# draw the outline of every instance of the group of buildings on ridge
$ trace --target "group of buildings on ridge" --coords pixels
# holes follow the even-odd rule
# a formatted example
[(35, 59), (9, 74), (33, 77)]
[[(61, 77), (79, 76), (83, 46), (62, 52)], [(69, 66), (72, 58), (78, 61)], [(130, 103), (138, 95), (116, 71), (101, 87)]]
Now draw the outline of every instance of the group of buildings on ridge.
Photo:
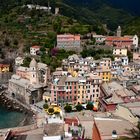
[[(90, 38), (92, 36), (95, 40), (95, 44), (98, 45), (102, 44), (106, 46), (106, 47), (110, 47), (110, 48), (114, 47), (119, 48), (127, 48), (129, 50), (137, 50), (138, 46), (138, 36), (136, 35), (132, 36), (125, 35), (127, 36), (121, 36), (121, 27), (119, 26), (117, 30), (116, 36), (109, 36), (97, 35), (93, 33), (90, 34)], [(85, 43), (84, 39), (81, 39), (81, 35), (64, 34), (59, 34), (61, 35), (57, 35), (57, 43), (56, 48), (61, 49), (70, 50), (78, 52), (80, 52), (82, 51), (82, 47)], [(35, 55), (39, 54), (40, 48), (42, 48), (38, 46), (34, 46), (30, 48), (30, 53), (31, 55)]]
[[(44, 128), (44, 136), (43, 140), (53, 140), (51, 139), (59, 140), (67, 138), (78, 137), (83, 138), (84, 136), (93, 140), (102, 140), (115, 139), (123, 136), (132, 137), (127, 133), (126, 128), (130, 130), (134, 129), (140, 120), (140, 61), (140, 52), (133, 52), (133, 62), (129, 62), (128, 55), (128, 50), (134, 49), (138, 50), (138, 36), (127, 36), (121, 37), (121, 28), (118, 26), (117, 36), (110, 37), (106, 37), (102, 35), (93, 35), (96, 41), (96, 44), (105, 43), (105, 45), (112, 47), (114, 58), (113, 62), (110, 58), (103, 58), (96, 60), (92, 57), (83, 58), (79, 55), (72, 55), (62, 61), (62, 67), (56, 68), (56, 72), (50, 73), (50, 68), (45, 64), (38, 62), (33, 58), (30, 63), (29, 67), (24, 67), (22, 66), (24, 58), (18, 56), (15, 60), (16, 69), (14, 74), (9, 81), (8, 90), (9, 94), (13, 97), (28, 105), (32, 104), (33, 105), (38, 102), (42, 101), (43, 97), (52, 103), (62, 106), (67, 103), (75, 105), (75, 104), (93, 102), (95, 110), (100, 112), (94, 113), (86, 111), (82, 114), (74, 113), (63, 118), (63, 114), (61, 117), (51, 116), (47, 117), (47, 123)], [(59, 49), (74, 50), (81, 50), (81, 42), (80, 35), (65, 35), (57, 35), (57, 46)], [(39, 54), (41, 46), (32, 46), (30, 49), (31, 56), (35, 56)], [(2, 64), (0, 67), (0, 72), (5, 72), (9, 71), (9, 65)]]

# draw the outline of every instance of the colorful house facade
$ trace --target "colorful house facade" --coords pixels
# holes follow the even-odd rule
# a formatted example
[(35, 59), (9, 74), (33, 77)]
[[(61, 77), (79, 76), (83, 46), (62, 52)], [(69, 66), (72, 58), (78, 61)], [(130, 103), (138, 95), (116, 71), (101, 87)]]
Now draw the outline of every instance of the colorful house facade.
[(0, 64), (0, 73), (9, 72), (9, 69), (10, 65), (8, 64)]

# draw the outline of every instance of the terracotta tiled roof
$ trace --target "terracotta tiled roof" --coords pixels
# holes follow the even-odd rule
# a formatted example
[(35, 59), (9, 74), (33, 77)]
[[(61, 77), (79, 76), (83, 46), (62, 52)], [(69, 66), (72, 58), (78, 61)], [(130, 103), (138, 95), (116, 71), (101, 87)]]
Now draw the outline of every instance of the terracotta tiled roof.
[(110, 36), (105, 39), (108, 41), (133, 41), (132, 38), (128, 37), (120, 37), (114, 36)]
[(11, 65), (7, 64), (0, 64), (0, 67), (9, 67)]
[(40, 48), (40, 46), (32, 46), (32, 48)]
[(65, 123), (71, 125), (72, 125), (72, 123), (77, 126), (78, 126), (78, 122), (77, 118), (73, 117), (74, 118), (64, 118)]

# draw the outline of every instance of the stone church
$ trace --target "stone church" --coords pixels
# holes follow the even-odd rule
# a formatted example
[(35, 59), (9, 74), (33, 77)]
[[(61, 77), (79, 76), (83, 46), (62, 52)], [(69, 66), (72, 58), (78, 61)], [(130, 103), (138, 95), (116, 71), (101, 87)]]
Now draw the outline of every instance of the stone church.
[(12, 96), (22, 102), (28, 104), (33, 104), (42, 100), (42, 97), (44, 92), (44, 88), (46, 88), (50, 73), (49, 69), (46, 64), (41, 63), (37, 63), (35, 59), (32, 59), (32, 62), (31, 60), (29, 68), (27, 67), (23, 67), (21, 66), (17, 68), (16, 73), (17, 74), (12, 75), (11, 79), (9, 80), (8, 91), (11, 95)]

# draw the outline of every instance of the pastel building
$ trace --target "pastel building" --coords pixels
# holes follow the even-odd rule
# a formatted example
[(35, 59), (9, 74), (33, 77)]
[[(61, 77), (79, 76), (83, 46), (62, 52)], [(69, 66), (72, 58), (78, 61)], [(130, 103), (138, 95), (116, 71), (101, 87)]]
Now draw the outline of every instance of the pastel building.
[(133, 53), (133, 60), (136, 61), (140, 61), (140, 53)]
[(125, 57), (121, 57), (121, 64), (124, 65), (128, 65), (129, 60), (127, 56), (123, 56)]
[(93, 35), (93, 38), (95, 38), (96, 43), (103, 43), (105, 41), (106, 37), (102, 35), (95, 35), (97, 34)]
[(30, 54), (33, 55), (33, 56), (38, 54), (40, 50), (40, 46), (34, 46), (30, 47)]
[(94, 102), (98, 101), (98, 100), (100, 96), (100, 86), (102, 82), (102, 80), (99, 76), (95, 75), (93, 75), (88, 78), (87, 79), (86, 84), (87, 82), (86, 86), (87, 90), (87, 95), (86, 93), (87, 99), (86, 101), (96, 101)]
[(81, 42), (80, 39), (80, 35), (65, 34), (61, 35), (57, 35), (57, 48), (69, 50), (72, 50), (79, 51)]
[[(78, 101), (79, 103), (83, 103), (86, 102), (87, 98), (88, 100), (88, 96), (87, 93), (90, 93), (90, 84), (89, 86), (85, 86), (87, 85), (86, 82), (87, 84), (86, 79), (80, 79), (78, 82), (78, 87), (79, 85), (78, 90)], [(89, 91), (88, 89), (89, 87)]]
[(15, 65), (17, 66), (21, 66), (19, 65), (23, 64), (24, 58), (23, 58), (19, 56), (19, 58), (18, 56), (15, 60)]
[(10, 65), (8, 64), (0, 64), (0, 73), (10, 72), (9, 71), (9, 69)]
[(108, 69), (112, 66), (112, 63), (111, 58), (102, 58), (100, 62), (100, 68), (101, 66), (103, 70), (105, 68)]
[(125, 48), (120, 48), (117, 47), (113, 48), (113, 55), (118, 56), (127, 56), (127, 49)]
[(66, 102), (72, 103), (76, 103), (77, 102), (78, 86), (78, 78), (76, 77), (70, 77), (62, 76), (62, 77), (58, 79), (54, 79), (52, 84), (51, 87), (51, 101), (55, 103), (62, 104)]
[(132, 47), (137, 48), (138, 48), (138, 36), (136, 35), (132, 36), (126, 36), (122, 37), (116, 36), (110, 36), (106, 37), (105, 44), (109, 46), (124, 47), (129, 49), (129, 51)]
[(78, 77), (70, 77), (62, 76), (62, 77), (58, 79), (54, 79), (54, 80), (51, 86), (51, 101), (55, 103), (62, 104), (68, 102), (66, 103), (70, 103), (74, 104), (80, 102), (78, 103), (82, 103), (90, 101), (98, 101), (98, 99), (100, 96), (100, 84), (102, 83), (102, 79), (99, 76), (95, 75), (91, 74), (93, 75), (86, 77), (88, 78)]
[(98, 75), (103, 81), (104, 82), (109, 82), (111, 79), (111, 70), (110, 69), (102, 68), (104, 69), (100, 68), (96, 70), (96, 71)]

